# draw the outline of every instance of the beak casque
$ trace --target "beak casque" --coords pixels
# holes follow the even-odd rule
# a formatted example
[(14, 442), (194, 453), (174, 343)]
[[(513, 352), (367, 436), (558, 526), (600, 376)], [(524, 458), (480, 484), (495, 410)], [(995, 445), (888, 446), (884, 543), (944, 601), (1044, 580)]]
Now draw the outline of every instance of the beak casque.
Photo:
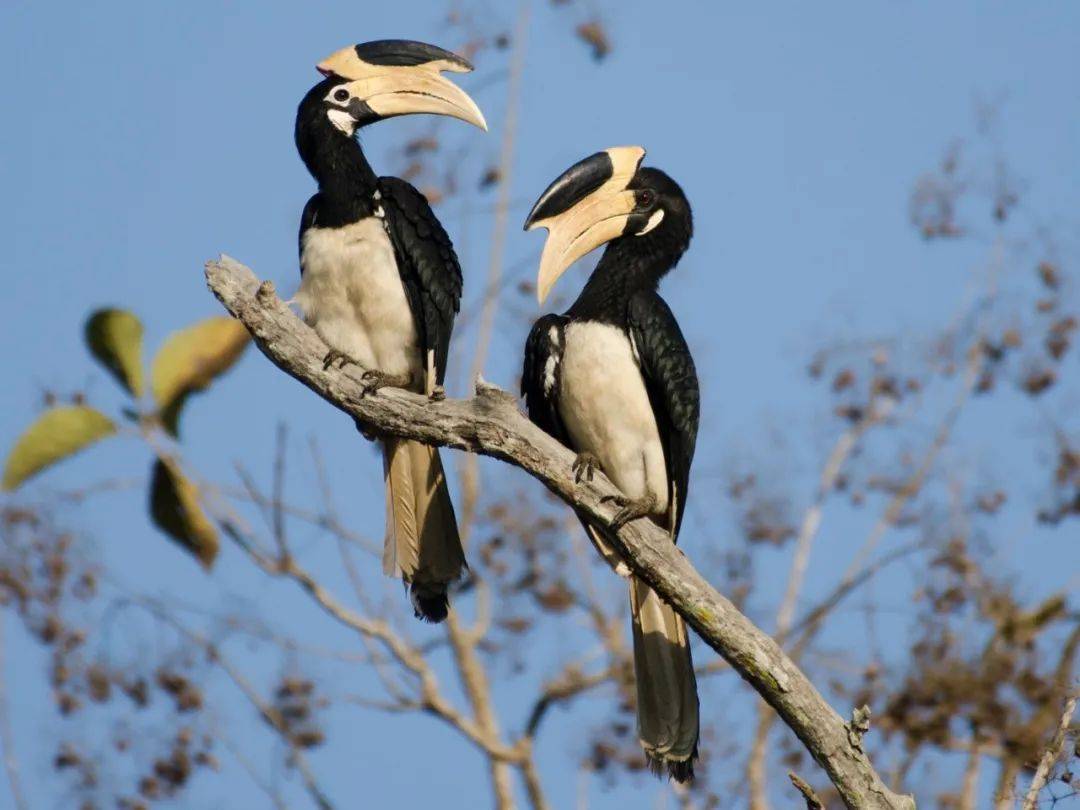
[(318, 64), (317, 69), (326, 76), (335, 75), (350, 81), (349, 87), (354, 96), (361, 99), (379, 116), (386, 117), (408, 114), (427, 113), (454, 117), (487, 131), (487, 124), (481, 111), (471, 97), (449, 80), (440, 76), (443, 71), (462, 73), (474, 69), (468, 61), (440, 48), (423, 43), (400, 40), (386, 40), (342, 48)]
[(573, 263), (594, 249), (622, 235), (636, 204), (635, 193), (627, 189), (645, 155), (645, 149), (639, 146), (625, 146), (606, 149), (580, 161), (557, 178), (540, 197), (525, 222), (525, 229), (547, 228), (549, 233), (542, 254), (537, 281), (538, 303), (543, 304), (553, 285)]

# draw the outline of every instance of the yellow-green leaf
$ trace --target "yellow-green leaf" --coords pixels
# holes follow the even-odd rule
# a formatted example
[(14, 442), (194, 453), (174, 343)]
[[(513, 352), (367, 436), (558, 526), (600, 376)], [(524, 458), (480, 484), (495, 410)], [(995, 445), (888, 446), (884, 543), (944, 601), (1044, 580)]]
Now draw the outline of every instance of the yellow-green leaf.
[(198, 489), (178, 468), (173, 462), (159, 458), (155, 463), (152, 472), (150, 490), (150, 514), (154, 523), (187, 551), (192, 554), (209, 570), (219, 550), (219, 541), (217, 531), (200, 506)]
[(141, 396), (144, 388), (144, 378), (142, 362), (142, 347), (143, 327), (139, 319), (132, 313), (121, 309), (109, 308), (95, 311), (87, 320), (84, 333), (87, 346), (92, 354), (118, 381), (125, 388), (136, 397)]
[(203, 390), (218, 376), (224, 373), (234, 364), (248, 344), (250, 336), (241, 323), (229, 317), (212, 317), (170, 335), (154, 359), (151, 374), (151, 388), (164, 423), (171, 433), (176, 434), (179, 415), (184, 403), (190, 394)]
[(2, 488), (9, 491), (15, 489), (30, 477), (116, 431), (115, 425), (107, 416), (92, 408), (84, 406), (69, 406), (51, 409), (42, 414), (21, 436), (8, 457), (3, 474)]

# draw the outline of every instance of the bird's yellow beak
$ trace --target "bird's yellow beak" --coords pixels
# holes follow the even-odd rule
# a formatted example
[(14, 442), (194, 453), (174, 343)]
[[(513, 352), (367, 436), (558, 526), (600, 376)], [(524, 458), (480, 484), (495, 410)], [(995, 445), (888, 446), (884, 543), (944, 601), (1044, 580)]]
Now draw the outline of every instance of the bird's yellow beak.
[(376, 115), (382, 118), (408, 114), (429, 113), (457, 118), (487, 131), (487, 125), (481, 110), (469, 95), (440, 74), (444, 71), (469, 72), (473, 68), (468, 61), (449, 52), (426, 44), (404, 41), (382, 41), (343, 48), (318, 64), (317, 69), (326, 76), (334, 75), (350, 80), (348, 86), (353, 97), (364, 101)]
[(640, 145), (611, 148), (595, 154), (574, 165), (553, 182), (536, 203), (525, 223), (526, 230), (543, 227), (549, 231), (541, 258), (537, 281), (538, 302), (542, 305), (554, 284), (572, 264), (596, 248), (624, 234), (636, 203), (635, 193), (627, 189), (646, 152)]

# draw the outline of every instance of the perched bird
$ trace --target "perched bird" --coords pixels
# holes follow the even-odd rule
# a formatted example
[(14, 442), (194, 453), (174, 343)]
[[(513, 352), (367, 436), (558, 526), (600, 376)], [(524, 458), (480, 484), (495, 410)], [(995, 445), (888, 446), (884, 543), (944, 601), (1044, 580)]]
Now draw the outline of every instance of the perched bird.
[[(611, 528), (616, 531), (629, 521), (643, 517), (662, 526), (676, 541), (685, 509), (688, 482), (699, 422), (699, 387), (692, 357), (674, 316), (655, 290), (687, 249), (693, 231), (690, 205), (680, 187), (661, 170), (640, 167), (645, 151), (637, 146), (605, 149), (573, 165), (548, 187), (529, 214), (525, 228), (546, 227), (549, 232), (541, 259), (537, 287), (541, 305), (555, 282), (573, 262), (605, 243), (606, 250), (575, 303), (562, 315), (548, 314), (537, 320), (526, 342), (522, 387), (530, 419), (578, 453), (573, 470), (579, 482), (599, 468), (622, 492)], [(697, 690), (685, 622), (644, 583), (634, 577), (597, 528), (586, 523), (586, 532), (612, 567), (630, 581), (639, 740), (653, 768), (681, 782), (692, 779), (699, 734)]]
[[(461, 269), (449, 237), (420, 192), (400, 178), (376, 176), (356, 139), (357, 130), (385, 118), (412, 113), (433, 113), (457, 118), (486, 130), (484, 116), (466, 93), (439, 74), (443, 71), (464, 72), (472, 69), (468, 61), (440, 48), (417, 42), (388, 39), (341, 49), (317, 66), (325, 78), (307, 93), (297, 109), (295, 146), (319, 188), (304, 207), (299, 234), (301, 285), (294, 299), (306, 320), (330, 348), (323, 365), (355, 363), (365, 369), (362, 379), (369, 393), (390, 385), (441, 397), (451, 333), (462, 290)], [(448, 610), (447, 587), (461, 576), (466, 563), (438, 450), (421, 443), (388, 437), (382, 439), (387, 509), (384, 570), (408, 583), (416, 616), (432, 621), (442, 621)]]

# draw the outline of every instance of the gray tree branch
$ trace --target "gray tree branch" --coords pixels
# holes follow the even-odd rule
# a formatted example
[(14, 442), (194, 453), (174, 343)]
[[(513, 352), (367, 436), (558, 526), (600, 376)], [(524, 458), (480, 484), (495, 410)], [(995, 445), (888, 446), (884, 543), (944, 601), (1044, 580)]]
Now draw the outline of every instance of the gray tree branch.
[[(571, 467), (573, 453), (530, 422), (518, 409), (516, 397), (480, 381), (473, 399), (432, 402), (423, 396), (389, 388), (367, 396), (357, 368), (324, 371), (322, 361), (328, 347), (278, 298), (271, 283), (260, 283), (250, 269), (225, 256), (206, 265), (207, 283), (229, 312), (247, 326), (258, 347), (274, 364), (342, 411), (379, 432), (494, 457), (519, 467), (534, 476), (584, 518), (599, 526), (608, 526), (615, 508), (600, 499), (618, 492), (602, 475), (582, 486), (575, 483)], [(610, 539), (632, 569), (678, 611), (698, 634), (716, 651), (772, 706), (829, 776), (847, 807), (873, 810), (914, 810), (914, 799), (890, 792), (873, 767), (860, 741), (779, 646), (707, 583), (661, 529), (645, 521), (635, 521)]]

